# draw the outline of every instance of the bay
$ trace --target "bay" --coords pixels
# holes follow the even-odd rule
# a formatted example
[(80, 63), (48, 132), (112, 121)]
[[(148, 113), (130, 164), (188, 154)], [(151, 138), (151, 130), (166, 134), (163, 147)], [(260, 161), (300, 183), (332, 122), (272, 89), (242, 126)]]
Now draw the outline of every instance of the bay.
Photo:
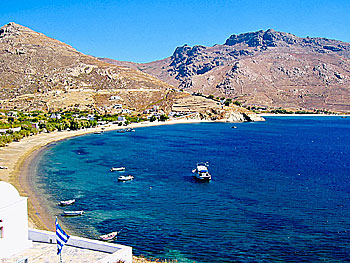
[[(132, 246), (134, 254), (158, 258), (175, 259), (179, 262), (266, 262), (275, 261), (292, 262), (309, 261), (313, 262), (326, 261), (334, 262), (350, 260), (350, 201), (350, 118), (330, 117), (267, 117), (265, 122), (233, 124), (217, 123), (183, 124), (140, 128), (131, 133), (106, 132), (102, 134), (92, 134), (69, 139), (53, 145), (41, 155), (37, 168), (36, 186), (45, 198), (52, 214), (57, 216), (77, 234), (91, 238), (113, 231), (122, 230), (117, 242)], [(198, 183), (192, 177), (191, 171), (199, 161), (208, 161), (213, 180), (209, 183)], [(76, 198), (76, 203), (68, 209), (87, 211), (82, 217), (61, 218), (62, 209), (57, 206), (58, 201)], [(117, 176), (131, 174), (136, 178), (129, 182), (117, 182)], [(110, 172), (110, 167), (126, 166), (126, 172)]]

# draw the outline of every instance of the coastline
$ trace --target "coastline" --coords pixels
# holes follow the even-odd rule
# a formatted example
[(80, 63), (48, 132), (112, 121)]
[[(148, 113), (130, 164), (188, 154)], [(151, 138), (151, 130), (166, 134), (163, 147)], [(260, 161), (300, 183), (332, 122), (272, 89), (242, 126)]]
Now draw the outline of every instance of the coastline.
[(257, 114), (258, 116), (267, 117), (350, 117), (350, 114), (314, 114), (284, 114), (278, 113), (280, 114), (268, 113), (260, 113), (262, 114)]
[(164, 122), (151, 122), (133, 123), (127, 126), (118, 126), (118, 124), (111, 124), (83, 130), (73, 131), (67, 131), (47, 133), (43, 133), (25, 138), (18, 142), (13, 142), (7, 147), (0, 148), (0, 164), (9, 168), (6, 169), (0, 169), (0, 180), (13, 184), (22, 196), (28, 197), (28, 219), (29, 227), (44, 230), (54, 231), (54, 220), (50, 215), (47, 209), (43, 203), (43, 198), (40, 194), (36, 192), (34, 185), (31, 179), (37, 174), (32, 169), (38, 161), (42, 151), (43, 151), (53, 143), (70, 138), (100, 131), (109, 131), (127, 128), (136, 128), (154, 126), (178, 124), (209, 122), (207, 121), (189, 119), (191, 120), (182, 119), (178, 120), (171, 120)]

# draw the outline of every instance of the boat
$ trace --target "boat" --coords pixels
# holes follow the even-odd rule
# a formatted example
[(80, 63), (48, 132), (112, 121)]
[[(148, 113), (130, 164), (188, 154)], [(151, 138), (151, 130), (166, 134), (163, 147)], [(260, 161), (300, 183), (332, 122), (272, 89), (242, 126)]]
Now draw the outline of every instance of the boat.
[(125, 133), (125, 130), (123, 129), (121, 129), (116, 132), (120, 133)]
[(65, 216), (78, 216), (83, 215), (84, 211), (82, 210), (80, 211), (64, 211), (63, 214)]
[(104, 132), (102, 131), (98, 131), (94, 132), (94, 134), (102, 134)]
[(61, 206), (67, 206), (72, 204), (75, 203), (76, 200), (74, 199), (70, 199), (72, 200), (60, 201), (58, 205)]
[(207, 162), (205, 163), (201, 162), (203, 163), (197, 163), (197, 164), (196, 168), (192, 170), (192, 173), (194, 173), (193, 177), (198, 180), (201, 181), (209, 181), (211, 180), (211, 176), (208, 170), (208, 166), (209, 166)]
[(123, 175), (118, 177), (118, 181), (123, 181), (121, 182), (133, 180), (134, 178), (134, 176), (130, 175), (125, 176)]
[(112, 167), (110, 170), (111, 172), (116, 171), (125, 171), (126, 168), (124, 167)]
[(116, 231), (117, 232), (113, 232), (103, 235), (99, 236), (99, 239), (103, 241), (111, 241), (116, 239), (118, 234), (120, 233)]
[(131, 128), (127, 128), (126, 130), (125, 128), (125, 132), (135, 132), (135, 129)]

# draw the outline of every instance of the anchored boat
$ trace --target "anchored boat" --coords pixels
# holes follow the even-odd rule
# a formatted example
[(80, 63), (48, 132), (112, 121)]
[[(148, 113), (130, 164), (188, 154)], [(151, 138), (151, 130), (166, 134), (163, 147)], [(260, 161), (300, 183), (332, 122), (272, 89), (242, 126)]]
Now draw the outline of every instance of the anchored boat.
[(80, 211), (64, 211), (63, 214), (65, 216), (78, 216), (83, 215), (84, 211), (82, 210)]
[(115, 231), (117, 232), (113, 232), (103, 235), (99, 236), (99, 239), (103, 241), (112, 241), (116, 239), (119, 232)]
[(72, 204), (75, 203), (76, 200), (74, 199), (70, 199), (72, 200), (60, 201), (58, 205), (61, 206), (67, 206)]
[(124, 167), (113, 167), (109, 170), (111, 170), (111, 172), (116, 171), (125, 171), (126, 168)]
[(209, 181), (211, 180), (211, 176), (208, 170), (208, 166), (209, 166), (207, 162), (203, 163), (197, 163), (197, 164), (196, 168), (192, 170), (192, 173), (194, 173), (193, 177), (198, 180), (201, 181)]
[(118, 181), (123, 181), (121, 182), (133, 180), (134, 178), (134, 176), (130, 175), (125, 176), (123, 175), (118, 177)]

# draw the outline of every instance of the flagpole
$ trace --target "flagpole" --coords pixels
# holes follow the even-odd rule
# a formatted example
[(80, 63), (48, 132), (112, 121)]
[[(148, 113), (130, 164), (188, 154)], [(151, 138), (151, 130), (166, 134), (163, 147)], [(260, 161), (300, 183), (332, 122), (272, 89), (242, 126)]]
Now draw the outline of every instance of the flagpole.
[(63, 263), (62, 258), (62, 251), (60, 254), (60, 263)]

